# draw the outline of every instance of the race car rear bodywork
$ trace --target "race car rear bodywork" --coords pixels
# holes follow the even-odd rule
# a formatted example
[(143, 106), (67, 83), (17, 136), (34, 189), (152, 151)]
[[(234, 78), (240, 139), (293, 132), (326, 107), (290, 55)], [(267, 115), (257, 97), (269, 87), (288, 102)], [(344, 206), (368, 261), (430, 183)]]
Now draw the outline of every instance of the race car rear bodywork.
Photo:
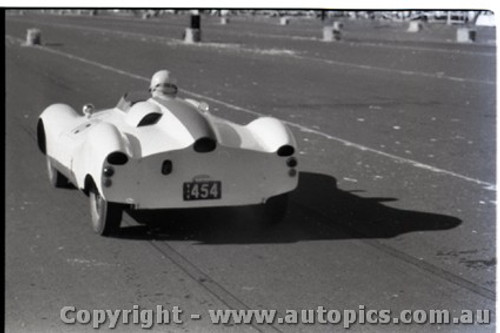
[(144, 158), (130, 160), (127, 164), (119, 166), (108, 166), (106, 162), (103, 168), (113, 167), (113, 176), (102, 178), (102, 194), (108, 201), (132, 204), (137, 208), (171, 208), (246, 205), (264, 203), (270, 197), (293, 190), (297, 184), (297, 177), (287, 164), (287, 159), (277, 155), (253, 151), (245, 151), (229, 147), (219, 146), (213, 151), (205, 153), (197, 153), (192, 146), (185, 149), (151, 155)]
[(58, 178), (50, 180), (56, 185), (58, 179), (65, 178), (83, 191), (95, 193), (95, 200), (101, 200), (101, 204), (124, 204), (136, 209), (213, 207), (259, 204), (265, 203), (268, 199), (291, 191), (297, 186), (298, 180), (295, 140), (290, 130), (279, 120), (269, 117), (261, 117), (244, 126), (230, 122), (209, 113), (207, 104), (191, 100), (151, 98), (137, 101), (125, 95), (115, 108), (97, 111), (88, 108), (84, 114), (79, 114), (69, 106), (62, 104), (54, 104), (45, 109), (39, 118), (38, 129), (38, 141), (40, 149), (46, 154), (49, 168), (49, 176)]

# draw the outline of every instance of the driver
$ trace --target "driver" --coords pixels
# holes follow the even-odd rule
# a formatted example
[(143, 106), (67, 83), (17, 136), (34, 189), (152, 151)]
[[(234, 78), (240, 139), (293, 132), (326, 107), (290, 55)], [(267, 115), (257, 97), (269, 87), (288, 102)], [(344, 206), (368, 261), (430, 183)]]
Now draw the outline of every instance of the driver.
[(164, 99), (172, 99), (176, 97), (178, 89), (176, 85), (176, 81), (175, 79), (168, 70), (160, 70), (155, 73), (152, 77), (149, 90), (153, 98), (154, 97), (158, 97)]

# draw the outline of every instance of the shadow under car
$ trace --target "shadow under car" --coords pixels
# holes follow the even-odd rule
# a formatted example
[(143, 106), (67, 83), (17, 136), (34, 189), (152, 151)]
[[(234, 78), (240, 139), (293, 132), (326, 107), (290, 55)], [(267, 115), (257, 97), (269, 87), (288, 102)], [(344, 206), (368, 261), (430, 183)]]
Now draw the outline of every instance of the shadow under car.
[(439, 214), (399, 209), (387, 206), (383, 203), (398, 200), (394, 198), (366, 198), (358, 196), (355, 191), (344, 191), (338, 188), (336, 179), (330, 176), (316, 173), (301, 172), (297, 189), (290, 194), (290, 199), (286, 216), (280, 223), (272, 224), (263, 223), (259, 206), (248, 206), (212, 208), (154, 210), (128, 210), (127, 213), (140, 225), (130, 226), (123, 225), (116, 237), (129, 239), (182, 240), (196, 241), (203, 244), (287, 243), (308, 240), (367, 238), (390, 238), (401, 234), (418, 231), (446, 230), (457, 227), (462, 222), (457, 218)]

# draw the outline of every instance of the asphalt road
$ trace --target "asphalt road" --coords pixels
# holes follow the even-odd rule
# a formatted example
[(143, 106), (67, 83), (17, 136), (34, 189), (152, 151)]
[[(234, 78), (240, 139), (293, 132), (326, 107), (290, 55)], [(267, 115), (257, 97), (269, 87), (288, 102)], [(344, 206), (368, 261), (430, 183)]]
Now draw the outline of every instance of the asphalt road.
[[(152, 331), (319, 331), (340, 329), (332, 325), (214, 325), (209, 322), (208, 309), (317, 309), (318, 305), (330, 309), (390, 309), (394, 313), (406, 309), (446, 309), (456, 316), (463, 309), (490, 309), (494, 320), (496, 269), (495, 240), (496, 182), (495, 174), (496, 114), (495, 48), (489, 37), (476, 44), (461, 45), (450, 41), (450, 28), (428, 28), (419, 35), (409, 34), (402, 25), (370, 26), (347, 22), (344, 42), (322, 43), (320, 22), (293, 22), (288, 26), (238, 19), (223, 27), (215, 18), (203, 18), (203, 44), (187, 45), (180, 41), (188, 17), (146, 20), (123, 18), (26, 15), (7, 15), (5, 50), (6, 74), (6, 331), (11, 332), (68, 332), (93, 331), (88, 325), (64, 325), (59, 316), (64, 305), (83, 309), (132, 309), (135, 304), (145, 309), (179, 306), (185, 313), (184, 323), (154, 326)], [(259, 115), (272, 115), (287, 122), (299, 141), (300, 181), (284, 223), (273, 227), (260, 225), (251, 207), (205, 210), (125, 213), (122, 231), (117, 237), (103, 238), (91, 233), (87, 196), (75, 190), (50, 188), (43, 155), (37, 151), (35, 137), (36, 117), (51, 103), (67, 103), (77, 108), (90, 101), (100, 108), (113, 106), (124, 91), (147, 89), (149, 77), (163, 67), (176, 74), (182, 96), (207, 101), (213, 113), (243, 124)], [(492, 332), (493, 325), (354, 325), (349, 331), (360, 332), (397, 331)], [(43, 47), (22, 46), (27, 29), (36, 27), (42, 30)], [(141, 326), (120, 324), (119, 331), (139, 331)], [(191, 313), (201, 313), (201, 320), (188, 320)]]

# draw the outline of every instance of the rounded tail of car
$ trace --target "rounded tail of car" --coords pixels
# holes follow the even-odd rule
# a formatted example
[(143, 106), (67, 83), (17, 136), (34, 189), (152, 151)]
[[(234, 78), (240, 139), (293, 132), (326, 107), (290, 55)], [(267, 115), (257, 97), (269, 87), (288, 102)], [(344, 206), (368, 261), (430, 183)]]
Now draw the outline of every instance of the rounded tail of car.
[(246, 126), (254, 136), (254, 138), (258, 143), (261, 149), (267, 152), (275, 152), (280, 156), (291, 156), (295, 153), (296, 147), (296, 142), (294, 136), (286, 125), (278, 119), (270, 117), (262, 117), (253, 121)]
[(88, 190), (89, 181), (90, 176), (94, 186), (106, 197), (105, 187), (111, 187), (111, 179), (114, 173), (125, 166), (133, 155), (128, 138), (120, 132), (117, 127), (109, 123), (102, 122), (92, 128), (88, 135), (88, 138), (81, 150), (81, 154), (75, 156), (72, 164), (74, 172), (77, 178), (76, 180), (79, 187)]

